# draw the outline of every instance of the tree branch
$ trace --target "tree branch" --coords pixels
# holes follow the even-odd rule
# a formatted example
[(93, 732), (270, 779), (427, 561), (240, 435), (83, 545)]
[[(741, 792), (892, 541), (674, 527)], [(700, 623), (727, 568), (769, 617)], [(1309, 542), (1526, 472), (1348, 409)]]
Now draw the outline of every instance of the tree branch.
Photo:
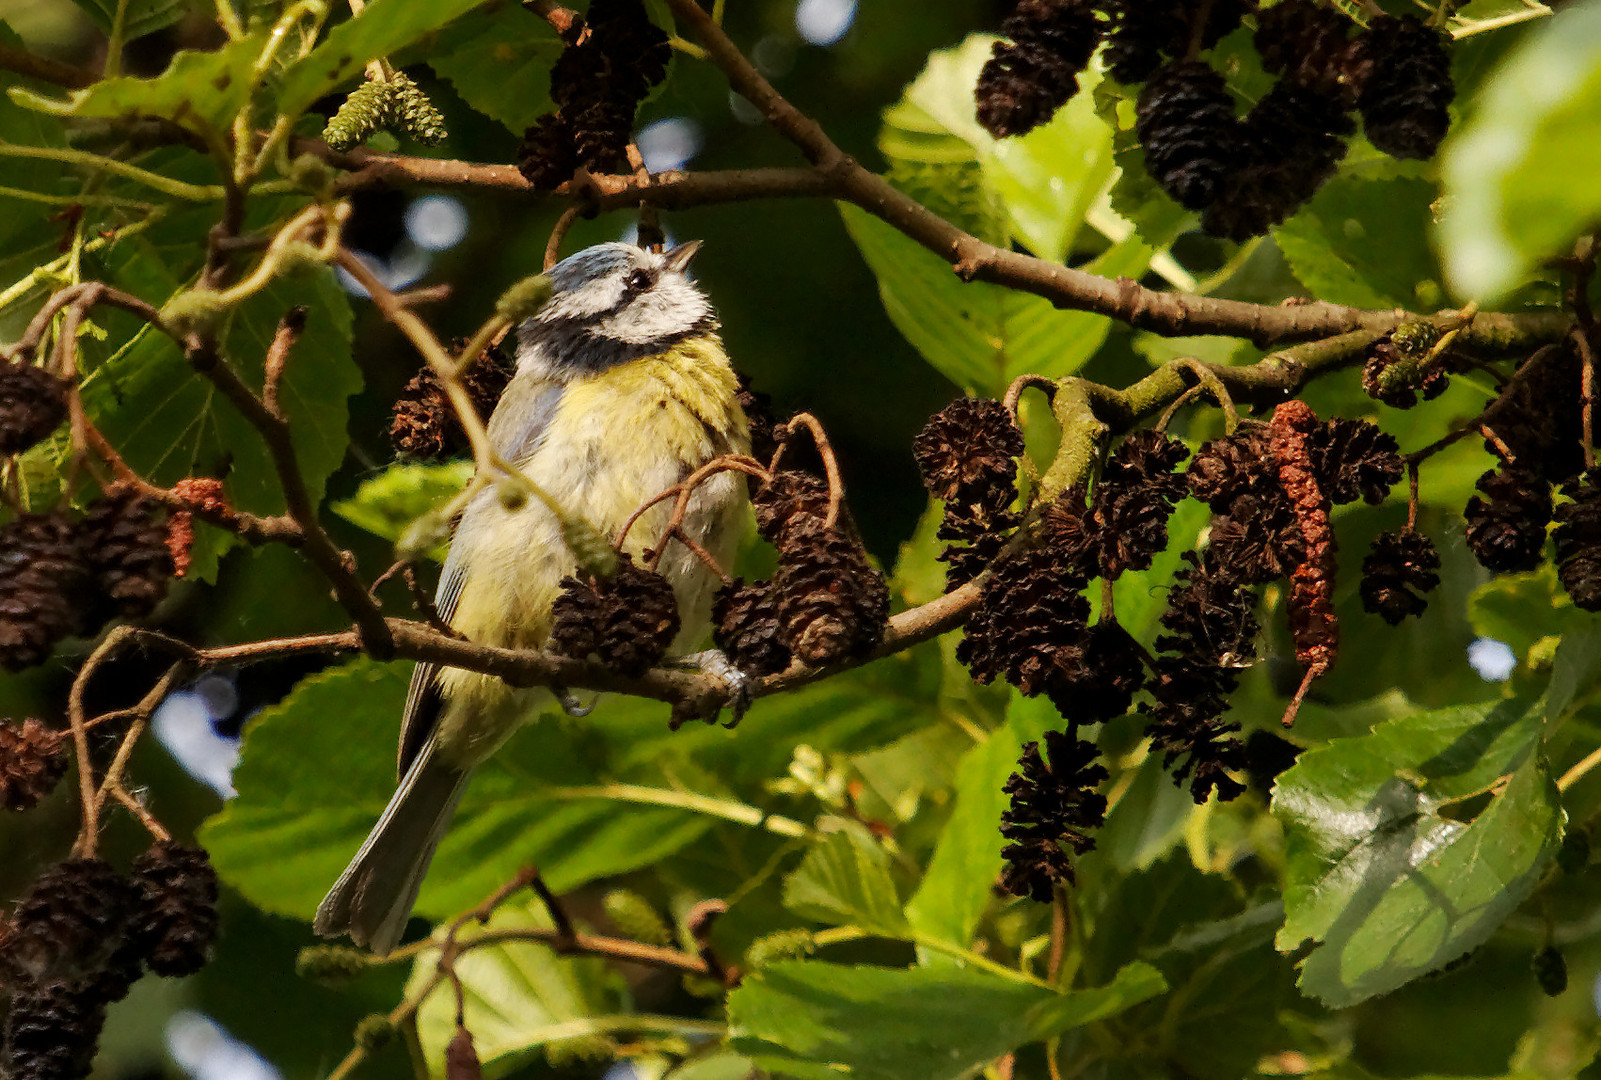
[(0, 69), (6, 70), (68, 89), (81, 89), (93, 84), (99, 77), (93, 73), (73, 65), (39, 56), (0, 42)]

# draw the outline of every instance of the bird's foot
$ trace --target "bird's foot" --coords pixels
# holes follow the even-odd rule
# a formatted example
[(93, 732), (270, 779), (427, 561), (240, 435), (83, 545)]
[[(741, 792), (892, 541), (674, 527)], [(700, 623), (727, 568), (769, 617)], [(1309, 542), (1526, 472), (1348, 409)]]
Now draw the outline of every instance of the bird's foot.
[(563, 711), (567, 716), (581, 718), (590, 714), (593, 710), (595, 703), (595, 699), (591, 699), (588, 703), (584, 703), (571, 691), (564, 687), (554, 687), (553, 691)]
[(730, 728), (736, 726), (748, 710), (754, 699), (754, 687), (750, 677), (746, 674), (721, 650), (712, 649), (682, 657), (675, 661), (673, 666), (693, 670), (721, 681), (726, 689), (726, 704), (731, 714), (731, 720), (723, 726)]

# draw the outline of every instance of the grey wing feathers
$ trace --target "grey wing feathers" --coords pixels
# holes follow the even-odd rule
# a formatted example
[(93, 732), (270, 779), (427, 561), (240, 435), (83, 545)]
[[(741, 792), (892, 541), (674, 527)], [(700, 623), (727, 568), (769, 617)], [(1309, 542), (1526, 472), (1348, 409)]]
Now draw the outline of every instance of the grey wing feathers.
[[(514, 463), (528, 458), (542, 441), (564, 389), (560, 383), (529, 384), (520, 376), (507, 389), (489, 422), (489, 433), (498, 453)], [(403, 716), (398, 756), (398, 774), (404, 776), (432, 733), (442, 704), (437, 684), (438, 665), (420, 661), (414, 670)], [(436, 611), (447, 624), (453, 619), (465, 579), (465, 568), (460, 565), (454, 547), (444, 567), (436, 597)], [(493, 497), (492, 493), (484, 492), (480, 498)]]
[[(425, 744), (434, 727), (443, 704), (436, 681), (438, 665), (428, 662), (419, 662), (414, 669), (403, 714), (398, 753), (398, 774), (404, 776)], [(462, 568), (447, 558), (436, 596), (436, 611), (447, 624), (453, 618), (465, 577)]]

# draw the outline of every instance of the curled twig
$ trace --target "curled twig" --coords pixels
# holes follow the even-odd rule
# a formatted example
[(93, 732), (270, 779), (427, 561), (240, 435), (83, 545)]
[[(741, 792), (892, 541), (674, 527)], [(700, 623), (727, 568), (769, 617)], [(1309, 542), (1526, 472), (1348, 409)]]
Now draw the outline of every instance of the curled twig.
[(804, 428), (808, 431), (823, 463), (829, 490), (829, 505), (824, 524), (825, 529), (833, 529), (837, 521), (844, 493), (843, 484), (837, 461), (830, 442), (820, 422), (811, 414), (802, 412), (794, 415), (788, 421), (774, 428), (774, 436), (778, 443), (778, 448), (768, 468), (769, 473), (776, 475), (779, 471), (779, 464), (786, 450), (789, 441), (799, 429)]

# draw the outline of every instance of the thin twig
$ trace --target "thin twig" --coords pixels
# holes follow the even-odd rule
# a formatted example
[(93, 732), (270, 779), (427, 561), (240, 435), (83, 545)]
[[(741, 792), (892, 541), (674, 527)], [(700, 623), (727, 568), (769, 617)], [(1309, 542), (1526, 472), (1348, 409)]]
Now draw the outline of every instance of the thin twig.
[(552, 230), (545, 249), (542, 269), (547, 273), (559, 262), (561, 245), (567, 233), (583, 212), (584, 205), (575, 201), (563, 211)]
[(264, 366), (264, 386), (262, 398), (266, 410), (280, 421), (284, 419), (279, 404), (279, 390), (289, 353), (304, 331), (307, 315), (307, 307), (297, 306), (292, 308), (281, 318), (265, 357)]
[(808, 431), (823, 463), (829, 490), (829, 504), (824, 526), (827, 530), (834, 528), (838, 518), (844, 495), (843, 483), (833, 449), (821, 424), (812, 414), (802, 412), (794, 415), (786, 422), (775, 429), (774, 434), (780, 445), (769, 471), (774, 473), (778, 471), (777, 464), (789, 439), (802, 427)]

